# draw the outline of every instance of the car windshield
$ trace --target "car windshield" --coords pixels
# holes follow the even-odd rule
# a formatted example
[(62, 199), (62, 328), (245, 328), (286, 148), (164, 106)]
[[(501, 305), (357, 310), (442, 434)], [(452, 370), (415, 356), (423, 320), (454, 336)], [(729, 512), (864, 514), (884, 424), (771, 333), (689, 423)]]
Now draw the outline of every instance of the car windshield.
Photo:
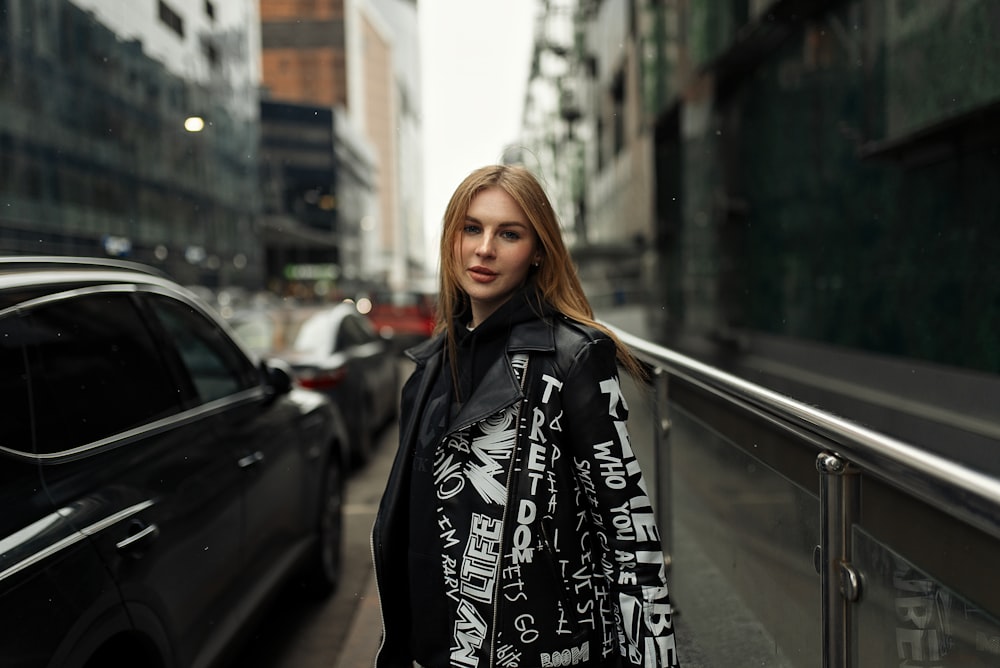
[(329, 355), (335, 349), (336, 339), (335, 325), (338, 319), (335, 313), (329, 312), (322, 312), (312, 316), (303, 322), (296, 335), (292, 347), (294, 352), (315, 355)]

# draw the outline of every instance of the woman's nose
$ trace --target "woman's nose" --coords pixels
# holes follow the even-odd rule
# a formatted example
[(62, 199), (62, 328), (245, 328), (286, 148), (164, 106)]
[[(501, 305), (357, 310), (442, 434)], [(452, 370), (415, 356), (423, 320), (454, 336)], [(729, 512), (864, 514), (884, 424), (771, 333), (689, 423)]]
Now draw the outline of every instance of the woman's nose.
[(492, 235), (487, 234), (483, 234), (481, 241), (477, 247), (476, 250), (477, 255), (491, 257), (494, 253), (494, 247), (493, 245), (494, 241)]

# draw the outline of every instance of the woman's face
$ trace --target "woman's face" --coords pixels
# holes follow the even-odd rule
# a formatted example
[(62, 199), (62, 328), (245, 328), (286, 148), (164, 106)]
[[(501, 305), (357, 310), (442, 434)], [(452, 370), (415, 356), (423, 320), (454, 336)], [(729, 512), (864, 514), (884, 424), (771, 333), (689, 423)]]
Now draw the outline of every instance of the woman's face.
[(459, 286), (469, 297), (472, 310), (472, 325), (478, 325), (504, 303), (525, 282), (532, 264), (540, 260), (537, 237), (521, 208), (505, 191), (498, 187), (489, 187), (479, 192), (471, 202), (454, 244), (454, 252), (458, 267)]

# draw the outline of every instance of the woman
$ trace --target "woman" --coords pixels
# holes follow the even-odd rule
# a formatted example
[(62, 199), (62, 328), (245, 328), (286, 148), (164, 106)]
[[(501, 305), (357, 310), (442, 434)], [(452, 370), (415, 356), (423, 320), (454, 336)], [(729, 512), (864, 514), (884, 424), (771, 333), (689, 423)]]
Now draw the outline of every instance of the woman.
[(637, 362), (609, 331), (594, 322), (549, 201), (535, 178), (522, 167), (490, 166), (474, 171), (459, 185), (447, 206), (441, 243), (441, 278), (437, 334), (407, 353), (417, 364), (401, 393), (400, 445), (374, 525), (372, 546), (384, 628), (376, 667), (496, 666), (533, 668), (544, 666), (678, 666), (661, 546), (649, 499), (626, 432), (627, 409), (619, 387), (616, 361), (634, 373), (642, 373)]

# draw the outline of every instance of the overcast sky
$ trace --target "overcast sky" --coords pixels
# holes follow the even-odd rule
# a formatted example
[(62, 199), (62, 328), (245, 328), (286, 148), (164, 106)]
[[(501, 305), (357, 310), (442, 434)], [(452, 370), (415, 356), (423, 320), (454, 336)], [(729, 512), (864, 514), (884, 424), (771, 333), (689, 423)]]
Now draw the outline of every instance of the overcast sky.
[(447, 201), (455, 187), (472, 169), (500, 161), (504, 148), (518, 139), (533, 40), (536, 0), (427, 0), (418, 4), (421, 50), (424, 144), (425, 221), (429, 231), (431, 252), (436, 252), (440, 223)]

